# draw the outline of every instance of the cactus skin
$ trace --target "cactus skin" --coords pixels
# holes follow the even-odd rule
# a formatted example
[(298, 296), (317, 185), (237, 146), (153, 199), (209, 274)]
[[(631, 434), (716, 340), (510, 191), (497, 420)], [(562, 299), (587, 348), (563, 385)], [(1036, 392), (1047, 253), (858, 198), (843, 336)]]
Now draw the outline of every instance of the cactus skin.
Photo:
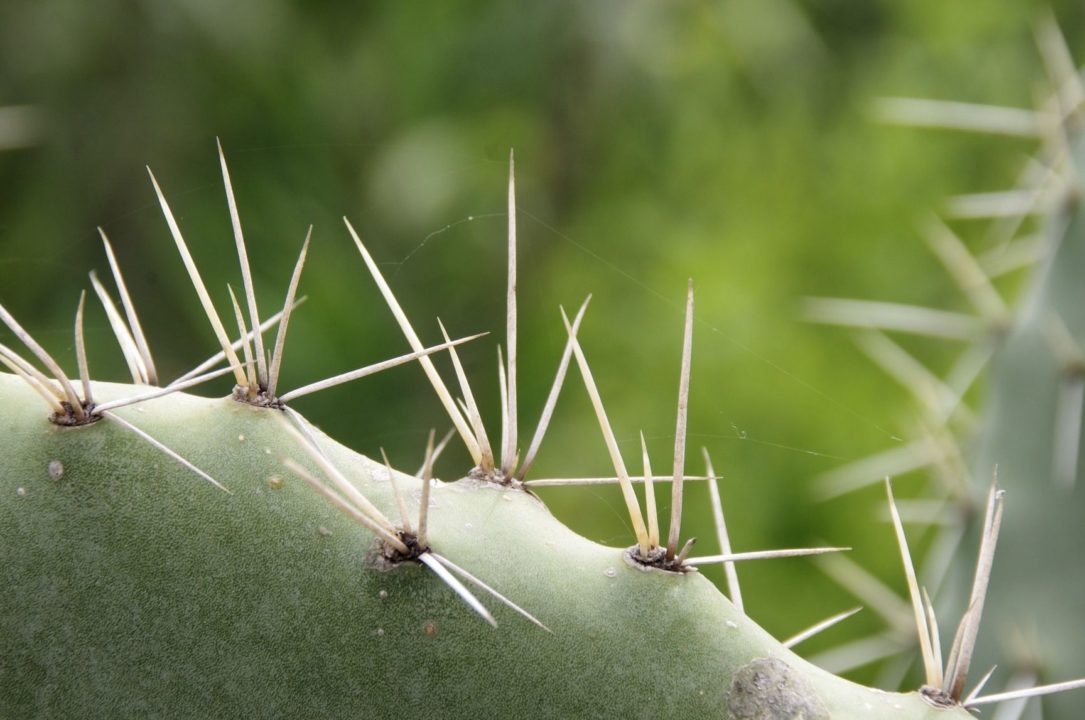
[[(638, 570), (623, 562), (623, 551), (593, 543), (564, 528), (531, 494), (464, 480), (434, 487), (430, 545), (528, 609), (553, 630), (550, 634), (489, 601), (500, 626), (488, 627), (430, 572), (414, 562), (379, 571), (365, 562), (374, 538), (281, 468), (280, 457), (294, 446), (277, 411), (178, 394), (120, 412), (227, 485), (233, 494), (220, 491), (107, 420), (75, 429), (47, 423), (40, 400), (16, 377), (0, 373), (0, 548), (0, 645), (0, 717), (296, 717), (455, 718), (459, 717), (878, 718), (967, 718), (964, 709), (937, 710), (916, 694), (894, 694), (864, 688), (823, 672), (789, 652), (737, 610), (704, 577)], [(379, 507), (389, 512), (395, 507), (384, 467), (315, 432), (328, 455)], [(95, 383), (95, 395), (106, 399), (140, 391), (132, 386)], [(398, 476), (416, 510), (418, 479)]]

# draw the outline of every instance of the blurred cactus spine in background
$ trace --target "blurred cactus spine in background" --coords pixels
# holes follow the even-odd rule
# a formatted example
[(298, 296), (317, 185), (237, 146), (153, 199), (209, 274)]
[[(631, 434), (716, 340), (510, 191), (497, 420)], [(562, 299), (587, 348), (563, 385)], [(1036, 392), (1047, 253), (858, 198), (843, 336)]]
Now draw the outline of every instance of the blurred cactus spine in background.
[[(1065, 627), (1077, 627), (1085, 615), (1080, 599), (1085, 591), (1085, 568), (1077, 557), (1085, 544), (1081, 520), (1085, 513), (1081, 444), (1085, 358), (1085, 291), (1080, 270), (1085, 262), (1085, 226), (1081, 217), (1085, 170), (1085, 83), (1053, 18), (1046, 14), (1037, 25), (1036, 38), (1048, 71), (1047, 93), (1037, 109), (976, 106), (942, 101), (895, 99), (881, 103), (882, 118), (896, 123), (1022, 137), (1040, 142), (1011, 190), (957, 196), (947, 203), (944, 215), (958, 225), (987, 225), (971, 249), (941, 220), (928, 223), (929, 246), (972, 307), (973, 314), (861, 301), (811, 299), (806, 307), (813, 320), (863, 326), (856, 340), (869, 357), (914, 394), (920, 432), (901, 448), (837, 470), (823, 479), (829, 494), (852, 490), (885, 474), (929, 469), (936, 504), (920, 522), (929, 523), (935, 535), (924, 579), (933, 594), (937, 588), (945, 606), (960, 604), (971, 576), (969, 553), (956, 551), (962, 539), (976, 535), (985, 486), (994, 475), (1006, 492), (1007, 506), (992, 583), (996, 588), (983, 614), (999, 634), (980, 644), (976, 662), (999, 666), (999, 677), (1011, 687), (1023, 688), (1078, 672), (1085, 664), (1085, 648)], [(941, 377), (882, 333), (885, 329), (963, 343), (957, 362)], [(1074, 697), (1056, 697), (1044, 700), (1045, 717), (1073, 717), (1081, 703)], [(984, 388), (977, 415), (962, 400), (977, 383)], [(1053, 589), (1038, 595), (1033, 590), (1046, 585)]]

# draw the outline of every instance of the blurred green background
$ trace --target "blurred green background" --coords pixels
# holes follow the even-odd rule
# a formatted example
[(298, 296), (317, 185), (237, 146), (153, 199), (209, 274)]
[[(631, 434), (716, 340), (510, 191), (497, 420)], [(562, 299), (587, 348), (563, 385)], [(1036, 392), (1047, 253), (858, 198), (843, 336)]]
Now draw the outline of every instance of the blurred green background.
[[(581, 336), (630, 467), (639, 467), (638, 429), (648, 436), (656, 470), (670, 466), (686, 277), (698, 288), (688, 466), (699, 473), (702, 444), (713, 454), (736, 551), (827, 542), (854, 546), (853, 558), (904, 593), (890, 527), (879, 519), (880, 489), (817, 505), (811, 480), (821, 472), (899, 443), (912, 422), (907, 394), (859, 354), (845, 332), (800, 322), (799, 301), (806, 294), (874, 298), (960, 309), (966, 307), (916, 230), (949, 194), (1009, 188), (1031, 146), (1027, 142), (879, 126), (870, 117), (874, 98), (905, 95), (1031, 107), (1044, 75), (1031, 33), (1040, 3), (862, 1), (357, 3), (269, 0), (144, 2), (45, 0), (0, 4), (0, 106), (30, 105), (35, 111), (0, 156), (0, 301), (73, 370), (71, 319), (88, 270), (109, 274), (95, 226), (103, 227), (114, 243), (162, 373), (170, 379), (214, 351), (214, 340), (168, 234), (143, 166), (152, 166), (223, 313), (229, 312), (224, 284), (240, 282), (215, 148), (216, 135), (226, 148), (263, 312), (277, 310), (307, 226), (314, 224), (313, 245), (300, 290), (310, 298), (294, 318), (285, 357), (284, 390), (406, 351), (408, 347), (375, 290), (340, 220), (346, 214), (362, 233), (425, 341), (438, 342), (438, 313), (454, 335), (493, 331), (461, 351), (495, 436), (498, 420), (495, 343), (503, 340), (506, 158), (515, 147), (519, 189), (521, 444), (527, 445), (565, 338), (557, 310), (595, 293)], [(331, 434), (367, 455), (385, 446), (396, 465), (411, 471), (420, 462), (427, 430), (450, 426), (418, 367), (404, 367), (295, 404)], [(857, 603), (803, 560), (740, 566), (749, 614), (780, 637)], [(573, 370), (533, 476), (608, 475), (609, 463), (577, 373)], [(590, 538), (621, 547), (633, 543), (617, 490), (556, 489), (543, 494), (555, 513)], [(125, 368), (97, 303), (88, 315), (93, 373), (122, 381)], [(697, 551), (716, 552), (703, 485), (688, 488), (686, 532), (702, 538)], [(804, 647), (806, 654), (881, 629), (882, 622), (868, 611)], [(1073, 47), (1079, 43), (1082, 8), (1066, 1), (1053, 7)], [(454, 445), (438, 466), (442, 478), (465, 472), (469, 456)], [(942, 346), (916, 342), (908, 346), (940, 368), (953, 356)], [(919, 494), (923, 479), (900, 479), (900, 494)], [(226, 379), (207, 393), (228, 393)]]

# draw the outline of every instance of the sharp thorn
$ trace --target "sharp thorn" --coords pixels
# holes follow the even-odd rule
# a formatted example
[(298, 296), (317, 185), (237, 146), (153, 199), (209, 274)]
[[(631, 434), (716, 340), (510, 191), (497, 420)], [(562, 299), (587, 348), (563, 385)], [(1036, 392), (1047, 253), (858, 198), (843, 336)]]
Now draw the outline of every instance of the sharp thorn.
[[(256, 397), (259, 391), (259, 385), (254, 368), (251, 344), (247, 342), (242, 345), (247, 382), (242, 385), (248, 398), (252, 399)], [(250, 337), (238, 300), (229, 283), (227, 286), (239, 332), (242, 337)]]
[(221, 168), (234, 237), (242, 273), (243, 286), (249, 312), (250, 324), (254, 329), (253, 337), (255, 349), (254, 354), (256, 359), (258, 388), (267, 388), (268, 378), (262, 334), (259, 330), (260, 322), (245, 240), (242, 231), (235, 197), (221, 142), (216, 138)]
[(963, 706), (967, 707), (979, 694), (983, 689), (997, 668), (997, 665), (993, 665), (980, 679), (972, 690), (962, 703)]
[(287, 406), (283, 406), (283, 410), (286, 415), (293, 424), (294, 428), (305, 438), (311, 448), (313, 448), (327, 459), (327, 455), (311, 431), (310, 426), (301, 414)]
[(38, 394), (45, 400), (52, 412), (62, 416), (65, 412), (55, 394), (57, 390), (47, 379), (31, 367), (32, 373), (27, 371), (25, 362), (5, 347), (0, 344), (0, 362), (21, 378)]
[(489, 585), (463, 568), (454, 563), (446, 557), (430, 552), (433, 557), (450, 570), (489, 593), (499, 601), (545, 631), (551, 632), (549, 628), (534, 616)]
[(428, 434), (426, 450), (422, 476), (422, 489), (420, 503), (417, 538), (419, 547), (425, 549), (428, 545), (427, 531), (428, 527), (428, 516), (433, 464), (435, 431), (431, 429)]
[(126, 314), (133, 341), (144, 366), (146, 384), (156, 385), (158, 382), (157, 373), (147, 341), (115, 255), (111, 244), (103, 229), (98, 228), (118, 291), (121, 302)]
[(279, 378), (286, 335), (297, 289), (311, 239), (312, 225), (310, 225), (308, 230), (292, 274), (285, 299), (271, 360), (268, 378), (267, 391), (269, 397), (275, 398)]
[(946, 690), (955, 700), (960, 698), (964, 688), (975, 645), (993, 563), (1002, 516), (1004, 491), (998, 489), (996, 470), (988, 496), (980, 548), (977, 560), (969, 606), (969, 611), (962, 620), (962, 631), (958, 652), (953, 655), (953, 662), (946, 670)]
[(511, 477), (515, 469), (514, 465), (517, 452), (518, 429), (517, 408), (517, 309), (516, 297), (517, 285), (517, 266), (516, 255), (517, 243), (514, 153), (510, 148), (509, 159), (508, 200), (508, 255), (507, 324), (506, 343), (508, 364), (507, 369), (508, 393), (507, 402), (508, 430), (505, 444), (502, 451), (502, 472), (507, 477)]
[(832, 616), (809, 627), (781, 642), (784, 647), (790, 649), (802, 642), (823, 632), (858, 613), (863, 609), (861, 605)]
[(233, 368), (226, 367), (190, 379), (183, 382), (172, 384), (164, 388), (159, 388), (150, 392), (101, 403), (94, 408), (94, 413), (99, 414), (103, 412), (148, 401), (190, 388), (232, 372)]
[(506, 454), (509, 442), (509, 433), (510, 433), (507, 377), (500, 343), (497, 347), (498, 371), (499, 397), (501, 408), (501, 441), (502, 455), (501, 462), (502, 474), (505, 475), (505, 466)]
[(198, 476), (224, 492), (232, 495), (233, 493), (205, 472), (158, 440), (118, 415), (109, 410), (101, 410), (96, 413), (105, 417), (137, 435), (157, 449), (167, 455)]
[(688, 280), (684, 332), (675, 439), (672, 489), (671, 514), (666, 556), (668, 560), (674, 558), (680, 534), (683, 504), (683, 485), (685, 448), (687, 428), (692, 342), (693, 310), (693, 280)]
[(696, 537), (691, 537), (686, 542), (681, 549), (679, 553), (676, 553), (675, 562), (679, 567), (683, 565), (696, 542)]
[(975, 698), (969, 703), (968, 707), (977, 707), (982, 705), (998, 703), (1017, 699), (1034, 697), (1064, 692), (1081, 688), (1085, 688), (1085, 678), (1076, 680), (1057, 683), (1030, 688), (983, 696)]
[(120, 347), (134, 384), (149, 384), (150, 372), (142, 358), (136, 342), (104, 286), (98, 278), (96, 273), (92, 271), (89, 275), (93, 288), (105, 311), (109, 322)]
[(80, 399), (71, 382), (55, 360), (30, 336), (7, 310), (0, 303), (0, 319), (13, 333), (46, 367), (60, 384), (64, 392), (64, 396), (78, 418), (83, 419), (85, 415)]
[[(494, 456), (474, 395), (458, 354), (454, 347), (450, 345), (449, 353), (466, 405), (466, 412), (480, 447), (481, 455), (481, 462), (480, 467), (487, 472), (494, 470)], [(440, 318), (437, 320), (443, 337), (447, 343), (452, 342)]]
[[(712, 478), (708, 483), (710, 501), (721, 554), (727, 555), (733, 553), (727, 529), (715, 471), (706, 447), (701, 447), (706, 467), (706, 475)], [(733, 562), (725, 562), (723, 567), (728, 586), (730, 600), (739, 611), (744, 612), (744, 606), (736, 567)]]
[[(334, 484), (348, 501), (384, 532), (395, 538), (396, 532), (394, 524), (339, 471), (319, 447), (312, 441), (312, 437), (300, 432), (284, 420), (283, 427), (297, 442), (300, 447), (306, 454)], [(397, 538), (392, 544), (399, 549), (402, 544)], [(400, 552), (406, 552), (405, 546)]]
[(934, 608), (928, 593), (925, 587), (921, 587), (922, 598), (926, 614), (930, 637), (930, 644), (932, 651), (933, 665), (937, 672), (939, 678), (944, 684), (944, 668), (941, 647), (940, 633)]
[(687, 559), (685, 564), (694, 565), (712, 564), (755, 560), (801, 557), (831, 553), (850, 551), (850, 547), (824, 547), (818, 548), (783, 549), (776, 550), (756, 551), (735, 553), (696, 557)]
[[(456, 433), (455, 428), (448, 430), (435, 447), (433, 452), (431, 464), (435, 464), (446, 448), (451, 439)], [(415, 477), (421, 478), (425, 470), (425, 461), (414, 474)]]
[[(572, 339), (568, 339), (566, 343), (557, 371), (541, 415), (534, 435), (522, 462), (516, 474), (516, 478), (522, 482), (533, 464), (552, 417), (556, 403), (564, 382), (572, 355)], [(571, 335), (575, 338), (591, 297), (590, 293), (580, 307), (573, 321)]]
[(470, 607), (492, 626), (496, 628), (498, 624), (489, 612), (481, 603), (452, 573), (436, 560), (431, 552), (424, 552), (417, 559), (430, 569)]
[(445, 350), (450, 347), (468, 342), (484, 336), (488, 333), (481, 333), (475, 335), (440, 344), (393, 358), (313, 383), (288, 392), (280, 396), (279, 400), (285, 402), (383, 371), (416, 360), (426, 359), (428, 355)]
[(401, 518), (401, 523), (404, 533), (409, 534), (414, 534), (405, 503), (386, 453), (382, 446), (380, 452), (386, 468), (389, 483), (391, 486), (393, 493)]
[[(203, 372), (221, 362), (226, 358), (226, 353), (221, 350), (175, 380), (170, 384), (182, 382)], [(266, 331), (281, 321), (282, 315), (280, 311), (261, 324), (261, 331)], [(251, 340), (252, 333), (233, 342), (231, 347), (235, 352), (241, 348), (242, 344)], [(291, 311), (295, 310), (308, 299), (303, 295), (292, 305)]]
[[(530, 487), (590, 486), (622, 484), (623, 479), (616, 476), (608, 477), (574, 478), (547, 478), (524, 481), (524, 485)], [(650, 477), (651, 483), (670, 482), (674, 479), (671, 475), (661, 475), (655, 474)], [(684, 482), (716, 480), (720, 478), (708, 476), (697, 476), (685, 475)], [(637, 484), (645, 482), (645, 476), (626, 476), (630, 483)]]
[(244, 388), (247, 384), (247, 380), (242, 370), (243, 366), (233, 349), (224, 327), (216, 311), (195, 263), (183, 238), (176, 220), (152, 171), (147, 167), (148, 172), (171, 233), (201, 304), (224, 353), (224, 357), (228, 360), (230, 365), (236, 368), (235, 373), (236, 383)]
[(76, 352), (80, 378), (83, 389), (83, 400), (91, 408), (94, 404), (91, 386), (86, 350), (84, 328), (84, 315), (86, 296), (86, 290), (81, 293), (76, 315), (74, 328)]
[(640, 433), (642, 455), (642, 462), (644, 474), (645, 493), (649, 546), (654, 547), (659, 546), (660, 535), (655, 490), (649, 456), (643, 429)]
[[(343, 220), (376, 284), (414, 352), (421, 352), (423, 348), (422, 344), (376, 264), (348, 219), (344, 216)], [(419, 362), (435, 390), (439, 399), (462, 438), (475, 464), (481, 464), (481, 450), (477, 441), (455, 403), (451, 395), (429, 357), (421, 356)]]
[(651, 549), (639, 502), (634, 491), (627, 471), (589, 366), (577, 339), (572, 333), (572, 328), (563, 308), (561, 312), (579, 368), (592, 404), (621, 487), (623, 498), (633, 526), (641, 558), (647, 558)]
[(898, 547), (905, 573), (923, 660), (927, 685), (940, 688), (943, 674), (941, 666), (935, 667), (933, 650), (931, 646), (931, 636), (926, 617), (914, 568), (901, 521), (895, 505), (890, 481), (887, 476), (884, 481), (891, 515), (898, 543)]
[(390, 545), (400, 552), (406, 554), (410, 551), (394, 532), (389, 530), (353, 505), (317, 478), (304, 467), (290, 458), (283, 458), (282, 462), (286, 467), (303, 480), (313, 489), (328, 500), (333, 506), (364, 527), (384, 542)]

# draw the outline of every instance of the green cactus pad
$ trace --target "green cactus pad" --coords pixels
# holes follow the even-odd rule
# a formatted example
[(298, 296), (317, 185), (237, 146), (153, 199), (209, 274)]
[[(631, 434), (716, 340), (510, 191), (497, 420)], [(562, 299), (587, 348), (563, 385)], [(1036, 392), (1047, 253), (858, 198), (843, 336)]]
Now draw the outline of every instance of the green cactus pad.
[[(48, 423), (44, 406), (18, 378), (0, 373), (0, 548), (0, 640), (0, 717), (521, 718), (966, 718), (965, 710), (938, 710), (919, 697), (870, 690), (833, 677), (789, 652), (735, 608), (703, 576), (634, 568), (620, 549), (601, 546), (568, 531), (531, 493), (465, 480), (434, 485), (430, 515), (430, 546), (540, 619), (549, 632), (478, 590), (499, 624), (491, 628), (426, 567), (413, 561), (383, 569), (371, 559), (375, 537), (282, 467), (282, 455), (307, 464), (279, 411), (179, 394), (116, 411), (224, 484), (227, 494), (109, 420), (74, 429)], [(313, 430), (326, 454), (390, 518), (397, 511), (385, 468)], [(420, 480), (396, 474), (411, 513), (417, 512)], [(130, 385), (94, 384), (96, 397), (107, 398), (142, 392)]]

